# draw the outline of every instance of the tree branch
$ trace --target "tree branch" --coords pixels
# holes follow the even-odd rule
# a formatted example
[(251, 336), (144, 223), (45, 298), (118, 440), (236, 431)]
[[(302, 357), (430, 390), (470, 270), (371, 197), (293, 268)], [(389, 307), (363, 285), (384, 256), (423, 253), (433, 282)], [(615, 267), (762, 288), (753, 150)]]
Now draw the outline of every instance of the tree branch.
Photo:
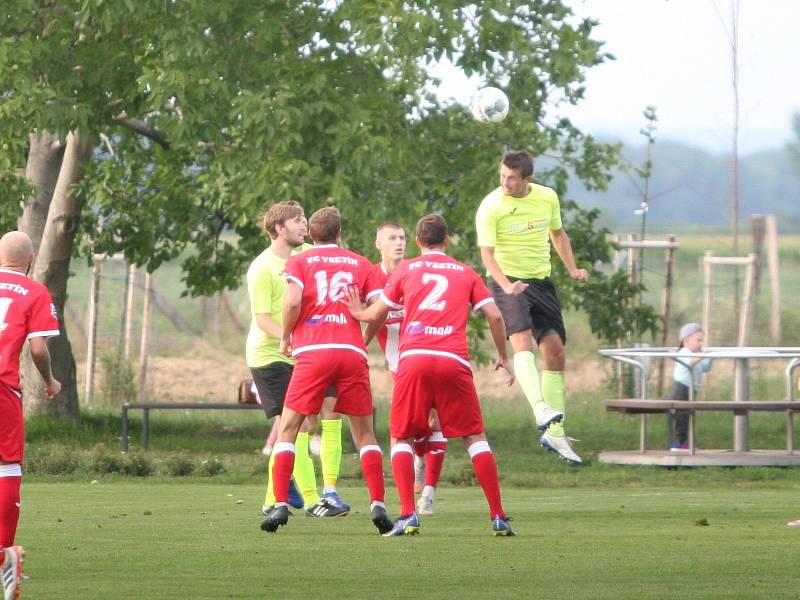
[(166, 150), (170, 149), (170, 144), (165, 134), (153, 128), (144, 121), (140, 119), (130, 118), (123, 113), (113, 119), (115, 123), (123, 126), (154, 141), (160, 145)]

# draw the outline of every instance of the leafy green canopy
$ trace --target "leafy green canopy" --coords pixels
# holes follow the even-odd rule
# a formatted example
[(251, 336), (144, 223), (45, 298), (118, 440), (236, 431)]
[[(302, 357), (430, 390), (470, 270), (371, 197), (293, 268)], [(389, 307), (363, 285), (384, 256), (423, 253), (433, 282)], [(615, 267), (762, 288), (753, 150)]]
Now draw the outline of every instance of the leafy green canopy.
[[(610, 58), (591, 37), (593, 21), (576, 19), (560, 1), (487, 0), (478, 4), (447, 1), (315, 0), (268, 2), (261, 0), (64, 0), (6, 0), (0, 19), (0, 140), (0, 209), (5, 227), (16, 218), (32, 191), (18, 171), (24, 165), (31, 131), (66, 132), (80, 128), (97, 142), (79, 190), (87, 199), (77, 252), (124, 252), (129, 260), (154, 271), (162, 262), (181, 256), (187, 292), (198, 295), (240, 285), (246, 265), (265, 243), (256, 216), (270, 203), (291, 198), (301, 202), (308, 213), (325, 204), (339, 205), (344, 217), (344, 240), (353, 249), (370, 254), (376, 225), (388, 219), (410, 226), (424, 213), (437, 210), (447, 218), (454, 236), (453, 254), (475, 265), (477, 258), (473, 218), (480, 199), (497, 184), (497, 161), (505, 148), (527, 148), (535, 155), (557, 155), (559, 167), (535, 177), (565, 195), (568, 169), (574, 170), (590, 189), (604, 188), (619, 148), (600, 144), (557, 115), (559, 103), (575, 104), (583, 97), (583, 71)], [(482, 82), (504, 88), (513, 106), (506, 121), (498, 125), (478, 124), (463, 108), (440, 101), (427, 68), (445, 57)], [(565, 220), (581, 264), (609, 259), (605, 231), (596, 229), (597, 214), (565, 200)], [(590, 310), (593, 328), (605, 337), (603, 311), (614, 294), (631, 294), (624, 281), (597, 276), (582, 294), (562, 285), (565, 303)], [(629, 322), (626, 309), (612, 324), (623, 329), (653, 328), (653, 314)]]

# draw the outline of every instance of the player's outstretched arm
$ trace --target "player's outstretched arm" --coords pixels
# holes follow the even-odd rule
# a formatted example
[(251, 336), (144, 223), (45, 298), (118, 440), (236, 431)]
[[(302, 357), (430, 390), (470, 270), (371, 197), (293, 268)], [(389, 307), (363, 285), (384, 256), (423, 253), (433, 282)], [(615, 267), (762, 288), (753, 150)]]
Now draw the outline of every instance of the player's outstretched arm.
[(54, 378), (52, 374), (50, 357), (47, 345), (47, 337), (32, 337), (29, 342), (30, 351), (34, 364), (41, 375), (44, 382), (44, 390), (48, 399), (51, 399), (60, 392), (61, 388), (60, 382)]
[(527, 288), (529, 284), (520, 281), (512, 282), (508, 279), (495, 259), (495, 247), (480, 246), (480, 252), (482, 261), (493, 280), (502, 288), (505, 293), (512, 295), (519, 295)]
[(494, 370), (502, 368), (506, 371), (508, 376), (506, 380), (507, 385), (510, 386), (515, 382), (515, 375), (512, 363), (507, 353), (506, 340), (506, 330), (502, 316), (494, 302), (489, 302), (481, 307), (480, 309), (487, 318), (492, 338), (498, 352), (498, 358), (495, 363)]
[(302, 299), (302, 288), (295, 282), (290, 279), (287, 283), (283, 298), (282, 321), (282, 328), (280, 346), (280, 351), (285, 354), (290, 355), (291, 341), (291, 335), (299, 317)]
[(380, 297), (368, 307), (366, 309), (361, 301), (358, 285), (349, 285), (340, 301), (344, 303), (353, 317), (357, 320), (364, 322), (378, 324), (377, 331), (383, 323), (388, 315), (390, 308)]
[(587, 270), (577, 268), (570, 240), (564, 228), (556, 230), (551, 230), (550, 233), (551, 240), (556, 251), (572, 278), (580, 282), (584, 282), (588, 280), (589, 274)]

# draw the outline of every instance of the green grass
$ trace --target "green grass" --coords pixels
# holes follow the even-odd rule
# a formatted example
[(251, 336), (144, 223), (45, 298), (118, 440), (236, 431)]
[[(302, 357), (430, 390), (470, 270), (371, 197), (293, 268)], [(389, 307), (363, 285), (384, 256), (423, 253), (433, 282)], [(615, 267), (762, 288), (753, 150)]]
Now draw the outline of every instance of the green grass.
[[(699, 485), (690, 490), (664, 486), (626, 486), (602, 490), (558, 488), (506, 489), (504, 501), (519, 535), (514, 539), (491, 538), (485, 505), (478, 488), (441, 488), (435, 516), (424, 519), (419, 537), (385, 539), (377, 535), (367, 516), (365, 491), (361, 487), (341, 490), (355, 507), (348, 518), (324, 521), (297, 515), (274, 536), (258, 530), (262, 488), (256, 485), (175, 484), (161, 480), (90, 484), (86, 482), (26, 483), (19, 541), (29, 549), (24, 596), (37, 599), (138, 598), (380, 598), (666, 598), (795, 598), (800, 581), (794, 558), (800, 532), (786, 527), (785, 521), (799, 517), (797, 484), (752, 487)], [(389, 490), (390, 507), (395, 504), (393, 490)]]

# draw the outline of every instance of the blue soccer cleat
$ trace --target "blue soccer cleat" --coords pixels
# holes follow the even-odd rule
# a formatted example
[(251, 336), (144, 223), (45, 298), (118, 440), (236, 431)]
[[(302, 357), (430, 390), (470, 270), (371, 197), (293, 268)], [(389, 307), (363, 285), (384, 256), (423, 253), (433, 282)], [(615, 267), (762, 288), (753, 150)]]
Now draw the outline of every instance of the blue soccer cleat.
[(330, 505), (334, 506), (339, 509), (349, 512), (351, 510), (351, 506), (342, 499), (336, 491), (324, 493), (320, 496), (327, 500)]
[(294, 479), (292, 478), (290, 482), (288, 494), (288, 504), (292, 507), (296, 509), (302, 509), (305, 504), (304, 500), (302, 496), (299, 492), (296, 486)]
[(516, 536), (509, 523), (511, 517), (496, 515), (492, 521), (493, 536), (504, 536), (508, 537), (512, 536)]
[(402, 516), (398, 518), (391, 530), (383, 534), (383, 537), (419, 535), (420, 523), (417, 513), (413, 513), (410, 515)]

